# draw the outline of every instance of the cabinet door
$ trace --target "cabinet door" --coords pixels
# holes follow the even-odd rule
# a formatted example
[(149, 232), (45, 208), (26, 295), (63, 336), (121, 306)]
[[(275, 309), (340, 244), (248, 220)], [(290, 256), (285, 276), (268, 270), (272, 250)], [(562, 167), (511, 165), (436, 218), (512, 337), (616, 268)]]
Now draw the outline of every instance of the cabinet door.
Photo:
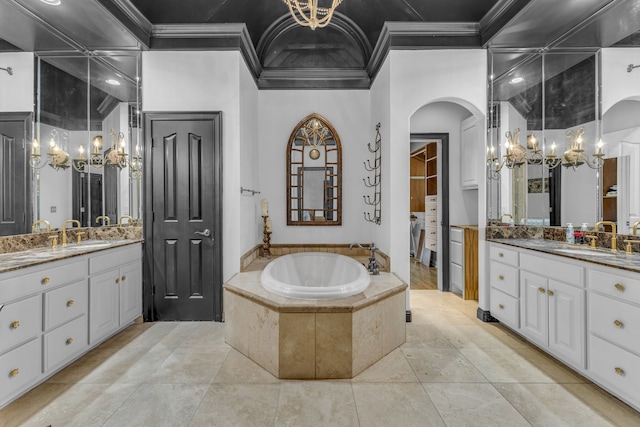
[(461, 165), (461, 186), (463, 190), (470, 189), (477, 189), (479, 180), (478, 177), (478, 162), (482, 155), (482, 151), (480, 150), (483, 146), (481, 141), (478, 120), (473, 116), (461, 122), (461, 149), (464, 155), (460, 156)]
[(547, 289), (547, 279), (543, 277), (527, 272), (521, 272), (520, 286), (521, 300), (520, 298), (521, 310), (521, 314), (520, 331), (531, 340), (544, 346), (548, 346), (548, 314)]
[(120, 269), (121, 279), (119, 286), (120, 290), (120, 301), (119, 322), (120, 326), (130, 322), (140, 315), (142, 311), (142, 267), (140, 263), (135, 263)]
[(548, 293), (549, 309), (549, 346), (552, 351), (570, 363), (583, 368), (585, 367), (585, 290), (549, 279)]
[(90, 278), (89, 293), (90, 309), (89, 336), (91, 344), (106, 336), (117, 329), (119, 325), (119, 308), (118, 285), (115, 281), (120, 279), (119, 271), (114, 272), (107, 272)]

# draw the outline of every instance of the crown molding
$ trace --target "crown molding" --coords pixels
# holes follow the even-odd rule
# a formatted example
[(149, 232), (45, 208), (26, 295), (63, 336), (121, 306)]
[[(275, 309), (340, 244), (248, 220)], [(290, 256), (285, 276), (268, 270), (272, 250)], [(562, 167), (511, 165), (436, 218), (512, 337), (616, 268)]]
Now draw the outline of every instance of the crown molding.
[(370, 85), (370, 79), (365, 70), (327, 69), (264, 69), (260, 75), (258, 82), (259, 89), (369, 89)]
[(387, 55), (390, 50), (405, 50), (471, 48), (480, 48), (480, 27), (478, 23), (454, 22), (443, 23), (439, 22), (385, 22), (377, 42), (367, 66), (367, 72), (373, 79), (378, 72)]
[(222, 24), (165, 24), (152, 26), (150, 48), (154, 50), (236, 50), (240, 51), (248, 67), (256, 79), (263, 71), (245, 23), (224, 23)]

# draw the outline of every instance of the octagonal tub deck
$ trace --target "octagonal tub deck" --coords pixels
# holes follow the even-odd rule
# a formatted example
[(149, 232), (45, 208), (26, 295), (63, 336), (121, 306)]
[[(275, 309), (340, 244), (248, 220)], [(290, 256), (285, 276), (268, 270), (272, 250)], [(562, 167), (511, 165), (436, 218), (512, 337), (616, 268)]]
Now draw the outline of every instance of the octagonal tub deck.
[(363, 292), (345, 298), (312, 300), (289, 298), (272, 293), (263, 288), (260, 281), (261, 271), (237, 273), (224, 287), (225, 329), (225, 339), (227, 343), (275, 376), (284, 379), (325, 379), (352, 378), (404, 343), (406, 339), (406, 301), (405, 292), (407, 285), (391, 273), (382, 273), (377, 276), (371, 276), (371, 283)]

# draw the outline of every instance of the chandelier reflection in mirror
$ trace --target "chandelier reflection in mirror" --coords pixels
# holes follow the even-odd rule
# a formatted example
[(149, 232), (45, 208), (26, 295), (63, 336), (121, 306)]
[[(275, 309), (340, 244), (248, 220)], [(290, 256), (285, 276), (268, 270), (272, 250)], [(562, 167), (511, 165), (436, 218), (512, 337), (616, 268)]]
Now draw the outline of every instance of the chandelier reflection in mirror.
[(289, 8), (291, 15), (299, 25), (309, 27), (313, 30), (326, 27), (329, 23), (337, 6), (341, 4), (343, 0), (324, 0), (327, 4), (331, 1), (331, 6), (321, 7), (320, 4), (323, 0), (282, 0)]
[(499, 179), (501, 169), (505, 166), (512, 169), (525, 164), (532, 165), (541, 165), (547, 169), (553, 169), (560, 165), (575, 169), (584, 164), (593, 169), (598, 169), (602, 166), (604, 155), (602, 138), (596, 145), (596, 151), (590, 156), (584, 152), (584, 129), (580, 128), (575, 132), (571, 130), (566, 131), (567, 148), (561, 156), (556, 155), (557, 144), (553, 141), (548, 152), (544, 154), (534, 134), (528, 135), (526, 148), (519, 143), (520, 128), (516, 128), (513, 132), (507, 130), (505, 148), (506, 152), (500, 161), (496, 156), (494, 145), (487, 148), (487, 162), (489, 179)]
[(30, 157), (30, 164), (32, 168), (39, 169), (47, 165), (51, 166), (55, 170), (65, 170), (71, 166), (78, 172), (88, 172), (88, 167), (103, 168), (107, 165), (121, 169), (129, 167), (132, 178), (140, 178), (142, 173), (142, 161), (139, 146), (136, 146), (136, 153), (130, 159), (125, 150), (126, 144), (123, 133), (111, 129), (111, 147), (103, 155), (103, 138), (100, 134), (93, 138), (91, 153), (87, 159), (83, 145), (79, 145), (77, 157), (72, 160), (68, 152), (68, 142), (69, 136), (66, 131), (59, 133), (56, 129), (52, 129), (46, 160), (41, 154), (41, 148), (37, 139), (33, 139)]

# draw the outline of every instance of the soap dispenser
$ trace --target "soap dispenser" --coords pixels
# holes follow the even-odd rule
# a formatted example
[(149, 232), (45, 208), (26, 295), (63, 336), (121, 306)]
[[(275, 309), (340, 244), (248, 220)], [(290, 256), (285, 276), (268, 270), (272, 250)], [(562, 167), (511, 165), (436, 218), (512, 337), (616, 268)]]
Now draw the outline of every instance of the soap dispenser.
[(572, 223), (568, 223), (566, 233), (566, 242), (572, 244), (575, 242), (574, 233), (574, 229)]

